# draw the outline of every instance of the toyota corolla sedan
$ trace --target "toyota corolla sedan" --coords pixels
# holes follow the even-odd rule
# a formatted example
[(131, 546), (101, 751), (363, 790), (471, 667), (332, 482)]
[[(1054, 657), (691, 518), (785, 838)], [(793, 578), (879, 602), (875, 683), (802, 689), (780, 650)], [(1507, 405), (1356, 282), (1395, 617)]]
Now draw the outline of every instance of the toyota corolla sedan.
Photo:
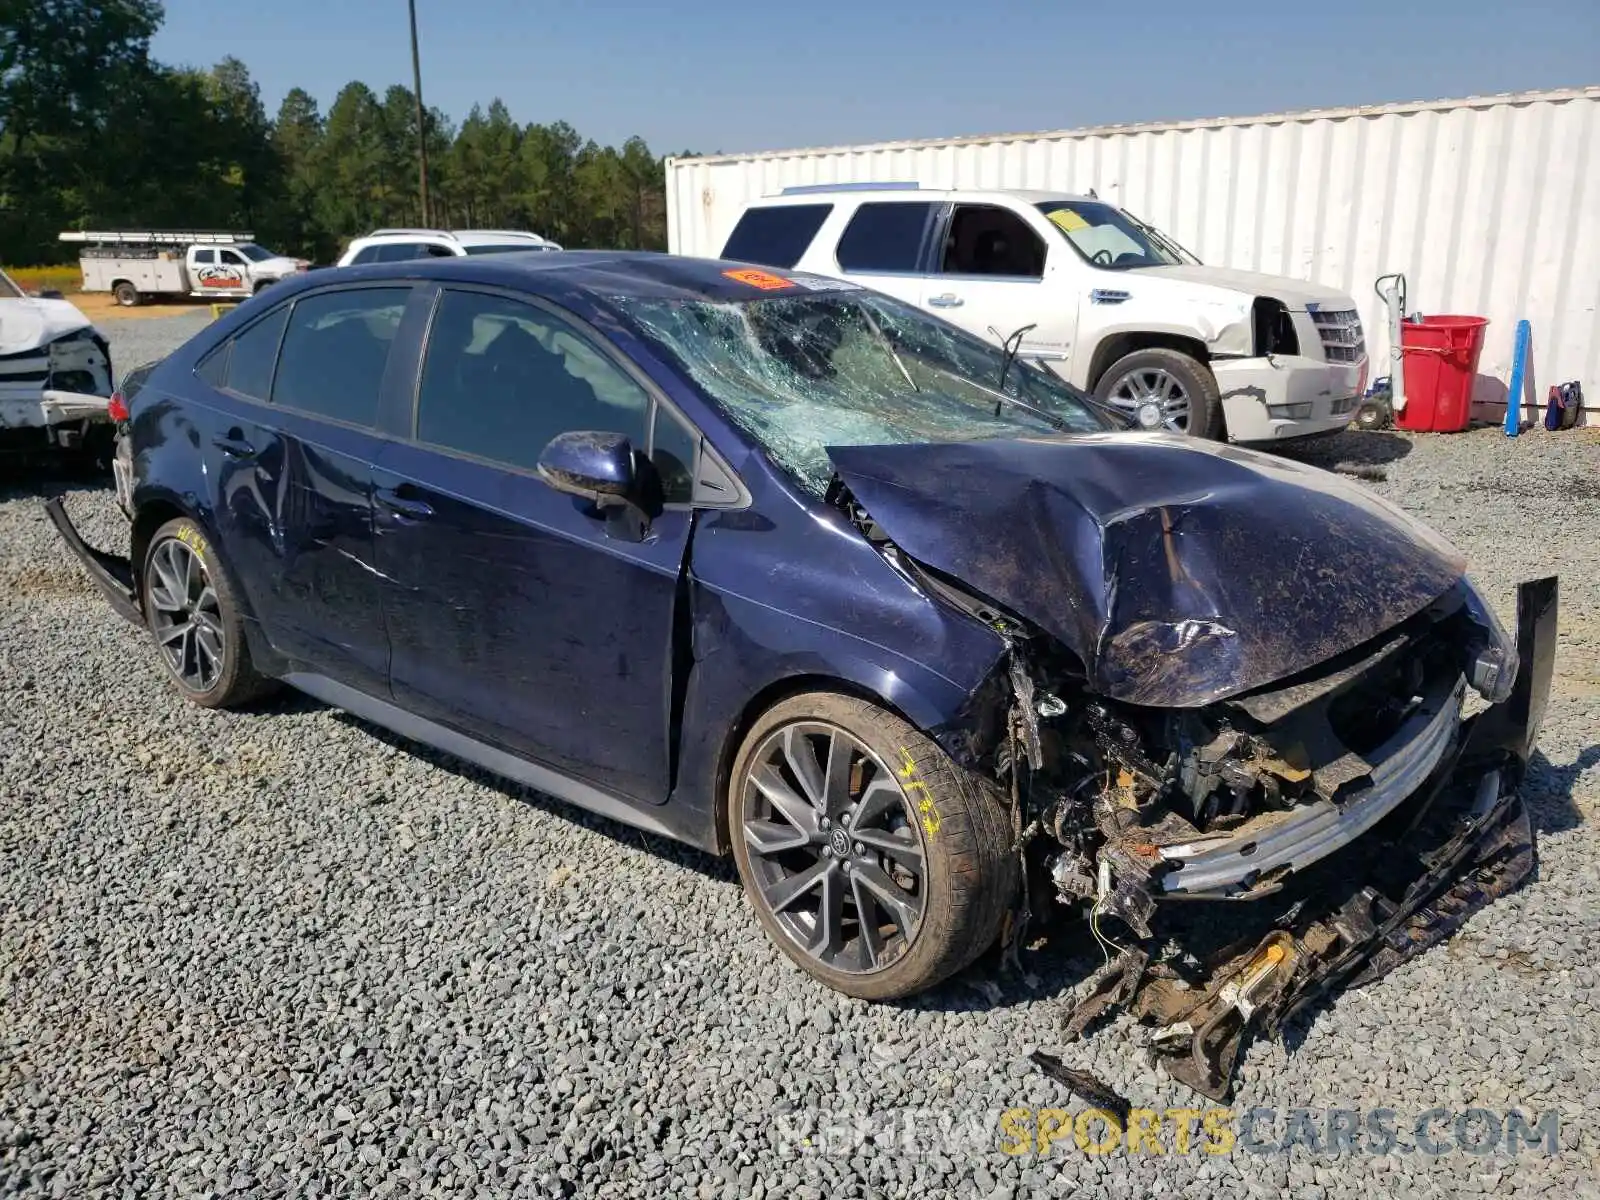
[[(937, 983), (1001, 941), (1013, 949), (1046, 907), (1081, 914), (1108, 948), (1109, 966), (1089, 981), (1071, 1029), (1118, 1005), (1155, 1027), (1152, 1044), (1174, 1075), (1209, 1095), (1225, 1094), (1240, 1043), (1330, 988), (1366, 981), (1444, 935), (1531, 870), (1534, 842), (1518, 791), (1550, 687), (1556, 581), (1524, 584), (1515, 638), (1503, 630), (1448, 545), (1353, 482), (1272, 457), (1173, 435), (1132, 433), (1050, 372), (892, 299), (833, 279), (685, 258), (595, 251), (410, 262), (319, 272), (285, 282), (210, 327), (123, 393), (118, 496), (131, 520), (125, 555), (86, 547), (59, 501), (49, 506), (62, 535), (118, 610), (148, 629), (155, 661), (196, 705), (238, 707), (280, 684), (612, 819), (733, 856), (755, 917), (784, 954), (826, 985), (865, 999), (901, 997)], [(1212, 956), (1172, 935), (1203, 907), (1243, 937)]]

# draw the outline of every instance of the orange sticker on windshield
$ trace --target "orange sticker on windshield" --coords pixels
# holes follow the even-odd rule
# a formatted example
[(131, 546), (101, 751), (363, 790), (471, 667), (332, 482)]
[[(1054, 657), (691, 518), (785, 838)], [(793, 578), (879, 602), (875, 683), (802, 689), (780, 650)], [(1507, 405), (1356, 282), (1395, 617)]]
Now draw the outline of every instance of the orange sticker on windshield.
[(763, 290), (772, 290), (785, 289), (796, 286), (792, 281), (768, 272), (754, 269), (732, 269), (722, 272), (726, 277)]

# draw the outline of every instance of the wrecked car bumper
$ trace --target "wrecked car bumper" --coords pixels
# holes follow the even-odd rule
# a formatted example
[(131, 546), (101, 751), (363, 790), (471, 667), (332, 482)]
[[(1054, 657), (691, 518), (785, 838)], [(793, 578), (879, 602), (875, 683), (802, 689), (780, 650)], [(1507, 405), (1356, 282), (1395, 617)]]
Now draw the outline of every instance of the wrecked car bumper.
[(1216, 359), (1211, 363), (1222, 401), (1229, 438), (1240, 443), (1270, 443), (1342, 429), (1350, 423), (1366, 385), (1367, 360), (1350, 364), (1325, 362), (1297, 356), (1275, 356), (1271, 358)]
[(1281, 872), (1298, 872), (1356, 840), (1413, 796), (1436, 771), (1457, 736), (1466, 681), (1459, 678), (1452, 687), (1440, 689), (1392, 737), (1375, 759), (1367, 786), (1339, 801), (1319, 800), (1221, 835), (1157, 847), (1158, 855), (1171, 870), (1160, 877), (1160, 888), (1171, 896), (1228, 898), (1248, 895)]
[[(1419, 786), (1375, 821), (1356, 845), (1302, 873), (1268, 899), (1228, 911), (1249, 914), (1251, 929), (1206, 953), (1202, 939), (1185, 940), (1182, 956), (1160, 958), (1152, 947), (1170, 944), (1171, 929), (1157, 928), (1139, 944), (1127, 947), (1094, 977), (1065, 1024), (1068, 1037), (1076, 1037), (1101, 1015), (1122, 1007), (1153, 1029), (1148, 1044), (1168, 1074), (1219, 1102), (1230, 1094), (1235, 1061), (1250, 1035), (1280, 1030), (1284, 1022), (1337, 989), (1368, 983), (1451, 934), (1487, 903), (1514, 890), (1534, 870), (1534, 832), (1518, 789), (1539, 730), (1552, 681), (1558, 586), (1553, 578), (1523, 584), (1518, 600), (1518, 677), (1508, 699), (1465, 721), (1451, 723), (1449, 744)], [(1205, 905), (1162, 905), (1162, 915), (1196, 911)]]
[(0, 433), (6, 434), (6, 441), (25, 450), (47, 447), (74, 449), (83, 446), (96, 427), (110, 428), (106, 397), (48, 389), (29, 398), (8, 397), (0, 399)]
[(46, 513), (67, 546), (85, 568), (92, 581), (119, 615), (136, 624), (142, 625), (144, 619), (138, 602), (131, 560), (93, 548), (86, 543), (66, 513), (62, 500), (58, 497), (45, 502)]

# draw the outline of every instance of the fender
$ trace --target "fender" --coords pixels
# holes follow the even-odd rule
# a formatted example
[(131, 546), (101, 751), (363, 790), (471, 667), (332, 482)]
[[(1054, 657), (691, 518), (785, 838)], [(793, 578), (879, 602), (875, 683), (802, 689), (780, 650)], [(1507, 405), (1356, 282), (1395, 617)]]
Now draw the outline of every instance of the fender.
[[(858, 695), (896, 713), (935, 739), (965, 726), (972, 698), (1004, 659), (1008, 645), (998, 634), (954, 612), (942, 614), (950, 625), (949, 655), (936, 667), (885, 648), (851, 632), (810, 624), (787, 613), (735, 596), (719, 595), (697, 586), (692, 593), (695, 613), (693, 662), (689, 669), (679, 744), (679, 768), (670, 800), (675, 826), (691, 831), (689, 840), (718, 853), (728, 850), (721, 800), (728, 773), (745, 733), (760, 713), (787, 695), (810, 689), (835, 690)], [(787, 643), (789, 651), (776, 657), (765, 647)], [(840, 652), (840, 634), (850, 639), (849, 649)]]

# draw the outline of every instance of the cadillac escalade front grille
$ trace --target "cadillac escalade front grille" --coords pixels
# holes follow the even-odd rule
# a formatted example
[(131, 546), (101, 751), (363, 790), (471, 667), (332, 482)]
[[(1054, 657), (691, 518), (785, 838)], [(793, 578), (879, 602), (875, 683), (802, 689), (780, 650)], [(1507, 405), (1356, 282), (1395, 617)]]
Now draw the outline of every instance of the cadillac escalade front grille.
[(1311, 305), (1308, 310), (1320, 336), (1327, 361), (1334, 362), (1359, 362), (1365, 355), (1364, 338), (1358, 312), (1354, 310), (1323, 310)]

